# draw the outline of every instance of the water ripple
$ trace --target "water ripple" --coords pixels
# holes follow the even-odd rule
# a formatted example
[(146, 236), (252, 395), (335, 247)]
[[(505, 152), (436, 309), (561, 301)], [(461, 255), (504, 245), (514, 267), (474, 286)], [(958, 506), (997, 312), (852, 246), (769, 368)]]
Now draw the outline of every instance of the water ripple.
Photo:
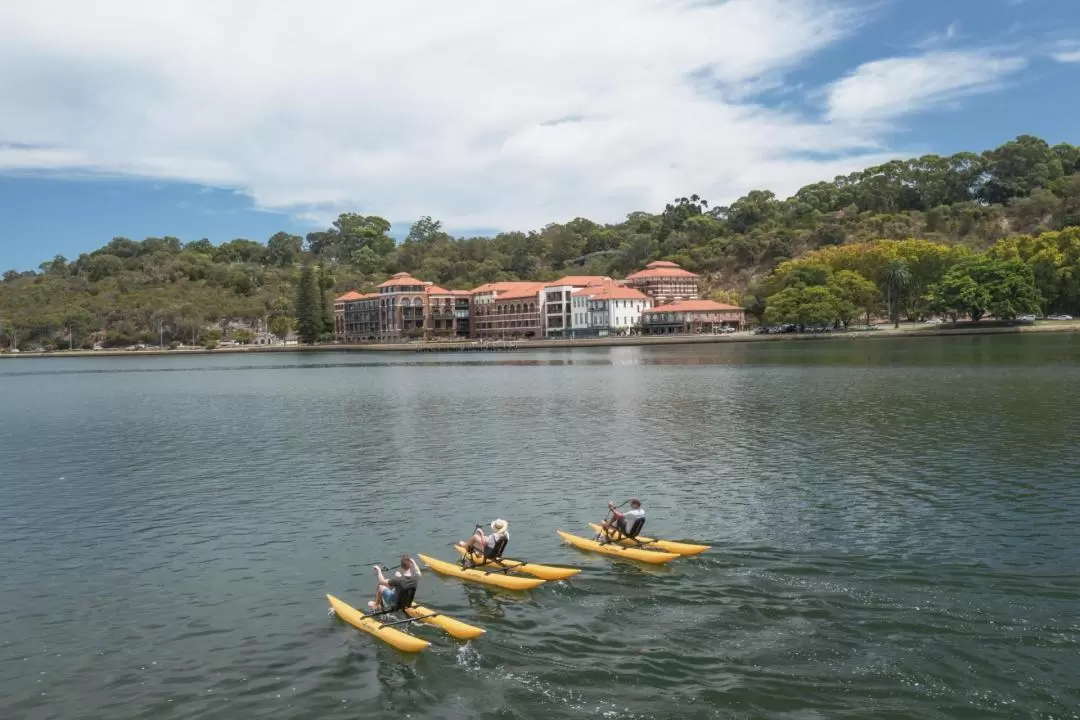
[[(1078, 711), (1080, 519), (1076, 340), (1027, 337), (941, 343), (810, 343), (517, 354), (476, 360), (283, 356), (29, 360), (0, 364), (6, 420), (0, 440), (0, 542), (6, 550), (0, 610), (0, 716), (26, 718), (426, 717), (691, 718), (1068, 718)], [(392, 564), (402, 551), (453, 559), (450, 543), (498, 516), (511, 520), (511, 555), (584, 568), (579, 577), (514, 594), (424, 573), (423, 601), (489, 632), (463, 645), (426, 626), (412, 630), (434, 644), (419, 657), (407, 657), (326, 614), (327, 591), (360, 606), (373, 594), (372, 562)], [(644, 498), (655, 535), (713, 544), (711, 553), (656, 568), (585, 553), (560, 543), (555, 528), (585, 534), (609, 501), (635, 496)]]

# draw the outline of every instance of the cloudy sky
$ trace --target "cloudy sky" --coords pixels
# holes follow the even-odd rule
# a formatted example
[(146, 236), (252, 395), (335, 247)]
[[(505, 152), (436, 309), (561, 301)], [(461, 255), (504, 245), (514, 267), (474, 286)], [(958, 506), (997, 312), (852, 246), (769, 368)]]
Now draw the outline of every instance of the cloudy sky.
[(384, 216), (400, 227), (429, 214), (460, 233), (533, 228), (579, 216), (616, 222), (633, 210), (657, 210), (674, 197), (696, 192), (716, 203), (729, 202), (752, 188), (767, 188), (784, 197), (801, 186), (893, 157), (985, 149), (1027, 132), (1054, 142), (1080, 142), (1080, 1), (1074, 0), (433, 0), (154, 0), (39, 0), (0, 4), (0, 267), (32, 267), (60, 252), (70, 257), (99, 246), (115, 235), (264, 239), (278, 229), (310, 232), (345, 210)]

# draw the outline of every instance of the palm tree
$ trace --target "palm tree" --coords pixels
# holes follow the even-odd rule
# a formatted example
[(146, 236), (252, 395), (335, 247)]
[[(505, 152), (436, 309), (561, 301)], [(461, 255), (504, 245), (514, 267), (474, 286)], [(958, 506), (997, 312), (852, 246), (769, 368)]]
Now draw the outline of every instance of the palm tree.
[(910, 285), (911, 274), (905, 261), (900, 259), (891, 261), (885, 270), (884, 277), (887, 288), (889, 309), (894, 323), (894, 328), (899, 328), (899, 313), (897, 308), (902, 292)]

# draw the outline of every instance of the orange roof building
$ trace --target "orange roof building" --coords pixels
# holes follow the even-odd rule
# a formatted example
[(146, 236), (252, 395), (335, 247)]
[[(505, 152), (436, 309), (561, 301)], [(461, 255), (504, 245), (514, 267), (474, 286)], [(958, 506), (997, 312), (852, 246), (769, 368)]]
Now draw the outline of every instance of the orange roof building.
[(538, 282), (515, 282), (486, 283), (472, 291), (471, 320), (472, 336), (487, 339), (516, 338), (536, 338), (541, 333), (541, 322), (539, 308), (539, 296), (546, 284)]
[(468, 337), (470, 329), (470, 293), (466, 291), (449, 290), (416, 278), (406, 272), (400, 272), (378, 285), (376, 293), (362, 294), (353, 291), (336, 298), (334, 304), (335, 337), (341, 342), (402, 342), (418, 338), (453, 337)]
[(682, 268), (674, 262), (666, 261), (655, 261), (647, 264), (645, 268), (628, 276), (624, 281), (627, 286), (636, 288), (653, 299), (657, 306), (682, 300), (697, 299), (699, 295), (699, 276)]
[(615, 282), (612, 278), (604, 276), (590, 276), (568, 275), (546, 284), (551, 287), (560, 287), (564, 286), (575, 287), (581, 287), (600, 286)]
[(546, 284), (543, 293), (542, 302), (541, 323), (546, 337), (573, 337), (572, 298), (573, 293), (584, 288), (614, 285), (617, 281), (605, 276), (594, 276), (568, 275)]
[(745, 326), (745, 310), (739, 307), (710, 300), (686, 300), (655, 306), (642, 312), (642, 323), (645, 333), (654, 335), (687, 333), (720, 332), (730, 329), (737, 330)]
[(334, 303), (342, 303), (346, 301), (361, 299), (365, 296), (355, 291), (350, 291), (334, 299)]
[(581, 337), (636, 334), (640, 332), (642, 313), (652, 306), (653, 300), (640, 291), (611, 281), (602, 285), (586, 287), (571, 293), (571, 325), (570, 336)]

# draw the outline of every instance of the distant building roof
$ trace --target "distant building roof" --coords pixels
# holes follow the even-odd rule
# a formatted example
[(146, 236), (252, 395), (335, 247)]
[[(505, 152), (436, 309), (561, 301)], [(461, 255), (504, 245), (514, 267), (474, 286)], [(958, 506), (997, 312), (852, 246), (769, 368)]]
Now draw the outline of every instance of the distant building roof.
[(701, 312), (724, 311), (744, 311), (743, 308), (710, 300), (685, 300), (649, 308), (643, 311), (649, 313), (678, 312)]
[(364, 296), (355, 291), (350, 291), (340, 296), (335, 298), (334, 301), (335, 303), (340, 302), (345, 302), (345, 301), (361, 299)]
[(548, 287), (569, 286), (586, 287), (603, 285), (614, 282), (612, 278), (604, 276), (581, 276), (569, 275), (552, 282), (546, 283)]
[(610, 299), (641, 300), (649, 300), (648, 296), (636, 289), (623, 286), (611, 283), (599, 286), (586, 287), (573, 293), (573, 297), (586, 297), (605, 300)]
[(499, 281), (501, 282), (486, 283), (472, 290), (470, 293), (474, 295), (494, 292), (498, 293), (502, 293), (522, 288), (523, 287), (536, 285), (536, 282), (528, 281)]
[(496, 301), (507, 300), (536, 298), (539, 292), (544, 288), (546, 284), (537, 282), (538, 283), (520, 283), (518, 287), (502, 292), (496, 297)]
[(417, 286), (424, 285), (424, 282), (413, 277), (408, 272), (400, 272), (395, 274), (389, 279), (385, 281), (378, 286), (380, 288), (398, 286)]
[(678, 264), (668, 261), (654, 261), (647, 264), (644, 269), (628, 276), (626, 280), (630, 280), (667, 277), (698, 277), (698, 275), (682, 268)]
[(371, 299), (379, 297), (379, 293), (373, 293), (361, 294), (354, 292), (350, 292), (336, 300), (339, 301), (348, 302)]

